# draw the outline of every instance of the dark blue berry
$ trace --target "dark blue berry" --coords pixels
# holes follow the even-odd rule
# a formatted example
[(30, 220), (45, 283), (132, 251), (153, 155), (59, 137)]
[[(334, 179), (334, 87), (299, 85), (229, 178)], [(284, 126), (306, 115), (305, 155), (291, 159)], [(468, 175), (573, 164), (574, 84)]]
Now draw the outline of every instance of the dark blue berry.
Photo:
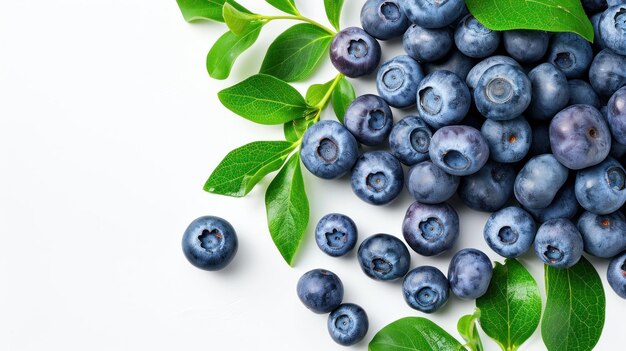
[(451, 29), (445, 28), (430, 29), (421, 27), (417, 25), (411, 25), (403, 36), (403, 46), (406, 53), (414, 59), (420, 62), (432, 62), (443, 58), (453, 47), (453, 38)]
[(459, 233), (459, 217), (453, 207), (446, 203), (431, 205), (414, 202), (407, 210), (402, 226), (402, 231), (405, 239), (411, 248), (420, 255), (427, 256), (432, 256), (437, 255), (451, 248), (457, 240)]
[(533, 219), (529, 213), (518, 207), (508, 207), (493, 213), (486, 222), (483, 233), (485, 240), (493, 251), (504, 257), (511, 258), (518, 257), (528, 251), (533, 244), (537, 228)]
[(531, 82), (524, 72), (518, 67), (506, 64), (497, 64), (487, 69), (480, 78), (474, 92), (474, 101), (479, 112), (487, 118), (497, 120), (507, 120), (515, 118), (521, 115), (530, 104), (532, 95), (531, 88)]
[(308, 128), (303, 138), (300, 154), (304, 166), (313, 174), (321, 178), (330, 179), (340, 177), (350, 170), (355, 163), (358, 155), (358, 146), (357, 142), (351, 133), (339, 123), (335, 121), (326, 120), (319, 122)]
[(445, 275), (437, 268), (430, 266), (421, 266), (410, 271), (405, 277), (403, 281), (403, 295), (407, 304), (412, 308), (425, 313), (433, 313), (443, 306), (447, 301), (449, 297), (449, 283)]
[(310, 310), (319, 314), (328, 313), (332, 311), (340, 305), (343, 299), (344, 291), (343, 285), (339, 277), (330, 271), (322, 269), (314, 269), (304, 274), (299, 280), (297, 284), (297, 294), (302, 303)]
[(513, 187), (516, 175), (514, 165), (488, 161), (478, 172), (462, 178), (458, 191), (459, 196), (464, 203), (469, 207), (477, 211), (492, 212), (500, 209), (506, 205), (513, 194)]
[(209, 271), (216, 271), (224, 268), (231, 262), (238, 250), (238, 239), (235, 230), (229, 222), (219, 217), (211, 216), (203, 216), (193, 221), (185, 231), (182, 241), (182, 248), (186, 258), (190, 263), (198, 268)]
[(393, 128), (389, 137), (389, 143), (392, 154), (401, 162), (410, 166), (422, 161), (429, 159), (428, 151), (432, 134), (430, 127), (420, 117), (414, 116), (407, 116), (398, 122)]
[(546, 264), (555, 268), (568, 268), (576, 264), (581, 258), (583, 251), (583, 240), (581, 234), (573, 223), (567, 219), (552, 219), (542, 224), (539, 228), (535, 237), (534, 248), (536, 255)]
[(387, 281), (397, 279), (402, 277), (408, 272), (410, 264), (410, 254), (405, 244), (399, 239), (394, 236), (387, 234), (377, 234), (369, 237), (362, 242), (358, 250), (358, 258), (361, 268), (366, 275), (375, 280)]
[(626, 219), (623, 213), (618, 211), (605, 215), (599, 215), (588, 212), (583, 213), (578, 220), (577, 226), (582, 236), (584, 244), (584, 251), (597, 257), (606, 258), (610, 258), (616, 256), (622, 251), (626, 249)]
[(424, 121), (434, 128), (439, 128), (444, 126), (459, 123), (467, 114), (471, 104), (471, 96), (468, 88), (465, 83), (460, 77), (453, 73), (448, 71), (435, 71), (422, 79), (417, 88), (417, 107), (418, 115), (424, 119)]
[(408, 56), (402, 54), (385, 63), (379, 68), (377, 76), (376, 84), (379, 95), (391, 106), (399, 108), (406, 108), (415, 105), (416, 101), (416, 95), (419, 82), (423, 79), (424, 75), (421, 67), (415, 60)]
[(393, 126), (393, 118), (391, 110), (385, 100), (375, 95), (367, 94), (357, 98), (350, 104), (345, 113), (344, 120), (344, 125), (354, 136), (360, 143), (371, 146), (380, 145), (386, 142)]
[(366, 312), (358, 305), (350, 303), (346, 303), (341, 305), (329, 314), (327, 325), (329, 333), (332, 339), (339, 344), (345, 346), (351, 346), (361, 341), (365, 336), (369, 328), (369, 321)]
[(454, 255), (450, 263), (448, 274), (448, 278), (452, 292), (458, 297), (462, 299), (477, 299), (485, 294), (489, 286), (493, 273), (493, 269), (491, 261), (482, 251), (476, 249), (468, 248), (459, 251)]
[(389, 203), (397, 197), (403, 188), (404, 182), (404, 176), (402, 167), (399, 161), (392, 155), (385, 151), (371, 151), (363, 154), (359, 157), (352, 171), (351, 182), (353, 192), (364, 201), (374, 205), (383, 205)]
[(354, 78), (367, 75), (375, 71), (381, 59), (381, 48), (379, 43), (362, 29), (355, 27), (349, 27), (339, 32), (333, 39), (330, 50), (330, 57), (332, 63), (338, 71), (349, 77)]
[(456, 29), (454, 36), (455, 43), (459, 51), (468, 56), (475, 58), (483, 58), (489, 56), (498, 48), (500, 41), (500, 33), (490, 29), (481, 24), (476, 18), (471, 15), (467, 15), (461, 22)]
[(401, 0), (367, 0), (362, 8), (360, 16), (361, 25), (366, 32), (377, 39), (386, 40), (401, 36), (406, 30), (410, 23), (401, 8)]
[(626, 252), (624, 252), (619, 255), (613, 258), (610, 262), (607, 272), (607, 279), (609, 284), (616, 294), (622, 298), (626, 300)]
[(436, 204), (444, 202), (451, 198), (455, 193), (459, 185), (460, 177), (448, 174), (430, 161), (423, 161), (410, 168), (406, 180), (407, 188), (409, 192), (418, 202), (426, 204)]
[(355, 247), (357, 240), (357, 229), (355, 223), (346, 215), (335, 213), (330, 213), (321, 218), (317, 225), (315, 232), (315, 237), (317, 245), (322, 251), (331, 256), (336, 257), (344, 255), (351, 251)]
[(475, 173), (486, 163), (489, 157), (489, 148), (484, 138), (480, 132), (472, 127), (459, 125), (455, 126), (445, 126), (438, 130), (432, 137), (429, 152), (432, 162), (448, 173), (454, 175), (463, 176)]

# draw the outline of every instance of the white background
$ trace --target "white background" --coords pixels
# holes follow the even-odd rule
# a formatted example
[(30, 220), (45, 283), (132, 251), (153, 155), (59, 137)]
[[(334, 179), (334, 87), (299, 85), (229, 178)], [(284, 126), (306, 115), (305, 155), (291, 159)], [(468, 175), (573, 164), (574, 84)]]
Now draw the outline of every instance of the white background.
[[(226, 27), (217, 23), (191, 25), (184, 22), (174, 0), (25, 0), (0, 2), (0, 350), (339, 350), (326, 333), (326, 316), (310, 313), (296, 298), (295, 287), (300, 274), (320, 266), (338, 273), (345, 285), (345, 301), (361, 304), (370, 316), (370, 330), (365, 341), (351, 349), (363, 351), (377, 330), (400, 317), (422, 315), (408, 307), (402, 299), (400, 282), (383, 283), (370, 280), (361, 272), (354, 254), (338, 259), (325, 256), (312, 241), (312, 231), (318, 219), (329, 211), (349, 214), (358, 224), (360, 239), (380, 231), (400, 235), (400, 224), (411, 199), (406, 194), (389, 206), (379, 208), (362, 203), (351, 192), (347, 179), (326, 182), (304, 174), (311, 206), (311, 223), (294, 268), (287, 267), (272, 243), (266, 225), (263, 195), (269, 180), (262, 181), (244, 200), (207, 194), (201, 189), (205, 179), (228, 151), (250, 141), (280, 139), (283, 128), (256, 125), (232, 114), (218, 103), (216, 92), (256, 72), (269, 41), (291, 23), (278, 22), (267, 25), (258, 43), (238, 61), (236, 73), (227, 81), (210, 80), (205, 69), (205, 54)], [(215, 273), (197, 270), (184, 259), (180, 246), (181, 235), (190, 221), (207, 213), (227, 218), (239, 232), (240, 251), (228, 269)], [(594, 260), (607, 289), (607, 322), (597, 350), (615, 350), (623, 346), (625, 305), (605, 284), (606, 263)], [(462, 224), (461, 237), (455, 248), (479, 247), (493, 259), (499, 259), (482, 241), (482, 227), (487, 216), (459, 206)], [(456, 320), (473, 309), (474, 303), (451, 298), (446, 307), (430, 317), (457, 337)], [(431, 264), (446, 272), (451, 253), (431, 259), (412, 254), (412, 266)], [(303, 13), (326, 23), (321, 1), (297, 1)], [(342, 25), (357, 25), (361, 0), (348, 0)], [(531, 253), (522, 258), (543, 289), (542, 266)], [(261, 0), (245, 0), (247, 6), (264, 14), (277, 13)], [(311, 81), (324, 83), (335, 75), (328, 62)], [(372, 80), (354, 81), (358, 94), (374, 92)], [(402, 51), (399, 42), (383, 45), (385, 60)], [(544, 350), (538, 330), (523, 350)], [(487, 350), (498, 350), (485, 336)], [(296, 85), (304, 93), (307, 84)]]

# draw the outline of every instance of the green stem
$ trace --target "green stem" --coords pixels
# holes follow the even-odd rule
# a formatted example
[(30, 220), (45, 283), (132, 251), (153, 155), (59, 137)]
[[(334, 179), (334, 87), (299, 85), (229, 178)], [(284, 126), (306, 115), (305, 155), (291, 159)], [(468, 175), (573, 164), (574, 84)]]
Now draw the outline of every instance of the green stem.
[(319, 103), (315, 106), (313, 106), (321, 112), (327, 104), (330, 99), (331, 96), (334, 91), (340, 80), (344, 78), (343, 74), (339, 73), (335, 78), (329, 89), (327, 91), (325, 95)]
[(286, 15), (282, 16), (262, 16), (261, 18), (268, 21), (283, 19), (288, 20), (296, 20), (306, 22), (316, 26), (333, 36), (337, 34), (336, 32), (321, 24), (309, 18), (305, 17), (301, 15), (297, 16), (289, 16)]

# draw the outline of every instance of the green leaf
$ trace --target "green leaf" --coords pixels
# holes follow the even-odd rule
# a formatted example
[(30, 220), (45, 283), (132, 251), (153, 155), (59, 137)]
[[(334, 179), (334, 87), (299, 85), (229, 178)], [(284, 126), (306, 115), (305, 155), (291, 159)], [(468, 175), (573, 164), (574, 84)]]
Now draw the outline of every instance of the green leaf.
[(328, 93), (331, 88), (333, 87), (334, 79), (324, 84), (315, 84), (311, 85), (307, 91), (305, 99), (308, 105), (314, 107), (321, 103)]
[(342, 9), (345, 0), (324, 0), (325, 10), (330, 23), (331, 23), (336, 30), (340, 31), (340, 20)]
[(537, 283), (524, 266), (514, 259), (507, 259), (504, 265), (496, 262), (492, 279), (486, 294), (476, 300), (476, 305), (480, 312), (480, 324), (484, 332), (498, 343), (503, 351), (514, 351), (531, 336), (538, 326), (541, 316), (541, 298)]
[(428, 319), (420, 317), (407, 317), (396, 321), (388, 325), (379, 331), (370, 342), (368, 348), (369, 351), (392, 351), (403, 350), (426, 351), (451, 351), (466, 350), (457, 340), (440, 327)]
[(295, 4), (294, 0), (266, 0), (266, 2), (270, 4), (276, 8), (284, 12), (297, 16), (301, 15), (300, 14)]
[(254, 122), (267, 125), (282, 124), (286, 122), (304, 117), (310, 112), (310, 108), (300, 93), (290, 85), (279, 79), (267, 75), (259, 74), (251, 77), (229, 88), (225, 89), (218, 93), (218, 96), (223, 105), (235, 113)]
[(241, 54), (255, 43), (261, 31), (263, 24), (259, 23), (250, 27), (248, 32), (244, 33), (240, 36), (236, 35), (229, 30), (219, 38), (208, 53), (206, 63), (208, 72), (211, 77), (215, 79), (227, 79), (236, 60)]
[(265, 195), (265, 202), (269, 228), (273, 241), (283, 257), (288, 264), (292, 265), (296, 253), (303, 239), (309, 220), (309, 205), (305, 189), (301, 170), (299, 152), (293, 155), (274, 179), (269, 186)]
[(220, 22), (224, 22), (222, 11), (224, 3), (227, 2), (237, 9), (244, 12), (250, 12), (245, 8), (233, 0), (177, 0), (178, 5), (182, 13), (185, 20), (189, 22), (198, 21), (205, 21), (210, 20)]
[(314, 124), (314, 120), (305, 118), (295, 120), (291, 121), (284, 124), (284, 133), (286, 140), (293, 142), (298, 142), (302, 137), (308, 128), (313, 124)]
[(556, 269), (545, 265), (545, 280), (547, 300), (541, 327), (543, 341), (549, 351), (573, 351), (592, 350), (597, 343), (601, 335), (605, 319), (605, 295), (601, 280), (593, 265), (583, 256), (578, 263), (569, 269)]
[(475, 17), (484, 25), (493, 30), (530, 29), (557, 32), (575, 32), (589, 41), (593, 43), (594, 35), (593, 27), (582, 6), (580, 0), (465, 0), (467, 6), (471, 13)]
[(271, 172), (279, 169), (289, 154), (295, 149), (296, 145), (291, 142), (283, 141), (258, 141), (243, 146), (232, 151), (226, 156), (216, 168), (211, 175), (204, 186), (204, 190), (208, 192), (236, 197), (242, 197), (249, 193), (256, 184), (266, 175)]
[(332, 41), (332, 36), (323, 29), (311, 24), (303, 23), (294, 26), (288, 29), (277, 37), (270, 46), (263, 61), (260, 72), (266, 74), (271, 75), (289, 82), (304, 80), (311, 76), (320, 63), (323, 57), (327, 57), (329, 47)]
[(237, 9), (236, 7), (228, 3), (224, 3), (222, 15), (224, 20), (230, 30), (230, 31), (239, 36), (243, 35), (259, 24), (263, 24), (267, 22), (261, 16)]
[(344, 116), (346, 111), (348, 107), (356, 98), (356, 94), (352, 85), (345, 77), (342, 77), (338, 84), (335, 88), (331, 97), (332, 105), (335, 113), (339, 121), (343, 123)]
[(480, 310), (477, 309), (472, 315), (466, 315), (460, 318), (457, 324), (457, 329), (463, 338), (467, 343), (466, 347), (469, 347), (471, 351), (482, 351), (484, 350), (480, 336), (476, 327), (476, 322), (480, 315)]

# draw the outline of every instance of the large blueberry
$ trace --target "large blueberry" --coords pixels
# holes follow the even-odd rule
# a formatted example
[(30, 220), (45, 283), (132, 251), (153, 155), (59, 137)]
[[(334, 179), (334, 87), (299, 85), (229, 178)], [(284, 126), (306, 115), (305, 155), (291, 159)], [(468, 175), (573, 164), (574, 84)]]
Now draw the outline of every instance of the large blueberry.
[(407, 116), (398, 122), (393, 128), (389, 137), (389, 143), (392, 154), (400, 161), (405, 164), (410, 166), (430, 158), (428, 152), (432, 135), (431, 129), (420, 117), (414, 116)]
[(590, 84), (586, 81), (577, 79), (572, 80), (568, 81), (569, 93), (570, 98), (569, 99), (568, 105), (582, 104), (586, 104), (592, 106), (597, 109), (601, 109), (601, 104), (599, 96), (595, 92)]
[(570, 98), (567, 78), (563, 72), (550, 63), (544, 63), (539, 65), (529, 72), (528, 78), (530, 79), (532, 86), (532, 99), (527, 111), (530, 118), (542, 120), (549, 120), (558, 112), (567, 106)]
[(532, 217), (529, 213), (518, 207), (508, 207), (495, 212), (490, 216), (485, 225), (483, 234), (485, 240), (492, 250), (504, 257), (511, 258), (518, 257), (528, 251), (533, 244), (536, 232), (536, 226)]
[(573, 170), (577, 170), (589, 167), (597, 164), (603, 161), (609, 153), (611, 146), (611, 134), (608, 126), (601, 113), (593, 107), (588, 105), (573, 105), (559, 112), (552, 120), (550, 126), (550, 136), (551, 148), (554, 155), (563, 165)]
[(362, 27), (367, 33), (376, 38), (382, 40), (387, 40), (401, 36), (406, 30), (409, 25), (409, 21), (402, 10), (400, 0), (367, 0), (363, 6), (360, 15), (360, 19)]
[(438, 61), (424, 64), (424, 69), (426, 74), (429, 74), (439, 70), (446, 70), (454, 73), (464, 80), (466, 79), (470, 71), (475, 65), (475, 60), (463, 54), (455, 48), (452, 52), (442, 59)]
[(372, 279), (384, 281), (394, 280), (402, 277), (408, 272), (410, 264), (410, 254), (405, 244), (399, 239), (394, 236), (387, 234), (377, 234), (369, 237), (362, 242), (358, 250), (358, 261), (364, 273)]
[(530, 149), (532, 138), (532, 132), (530, 124), (521, 116), (514, 119), (504, 121), (486, 120), (482, 126), (481, 132), (489, 146), (491, 159), (498, 162), (509, 163), (517, 162), (523, 159)]
[(405, 277), (403, 281), (403, 295), (407, 304), (412, 308), (425, 313), (433, 313), (443, 306), (447, 301), (449, 297), (449, 282), (445, 275), (437, 268), (430, 266), (420, 266), (410, 271)]
[(619, 162), (609, 156), (605, 161), (593, 167), (578, 171), (576, 176), (575, 189), (576, 197), (581, 206), (590, 212), (598, 214), (608, 214), (617, 211), (626, 201), (626, 172)]
[(453, 207), (446, 203), (431, 205), (414, 202), (407, 210), (402, 226), (402, 231), (405, 239), (411, 248), (420, 255), (427, 256), (437, 255), (452, 248), (458, 237), (459, 233), (459, 217)]
[(406, 15), (411, 22), (425, 28), (443, 28), (453, 23), (457, 18), (460, 13), (464, 10), (465, 4), (463, 0), (439, 0), (435, 1), (415, 0), (404, 0), (402, 3), (402, 7)]
[(626, 299), (626, 252), (624, 252), (619, 255), (615, 257), (610, 261), (607, 272), (607, 279), (609, 284), (616, 294), (622, 298)]
[(551, 204), (560, 188), (564, 185), (568, 177), (569, 172), (552, 154), (545, 154), (534, 157), (527, 162), (517, 176), (515, 181), (514, 190), (515, 197), (524, 207), (536, 209), (544, 208)]
[(493, 212), (505, 206), (513, 194), (513, 186), (516, 175), (516, 171), (513, 165), (488, 161), (478, 172), (462, 178), (458, 191), (459, 196), (466, 205), (474, 210), (486, 212)]
[(406, 185), (409, 192), (419, 202), (427, 204), (437, 204), (448, 200), (454, 195), (459, 185), (460, 177), (448, 174), (430, 161), (424, 161), (411, 167), (406, 178)]
[(626, 87), (624, 87), (615, 92), (609, 101), (607, 107), (607, 120), (613, 136), (618, 143), (626, 144)]
[(300, 154), (304, 166), (313, 174), (321, 178), (330, 179), (340, 177), (350, 170), (355, 163), (358, 155), (358, 146), (357, 142), (351, 133), (342, 125), (335, 121), (326, 120), (319, 122), (308, 128), (303, 138)]
[(358, 96), (348, 107), (344, 116), (344, 125), (354, 136), (360, 143), (371, 146), (380, 145), (386, 142), (393, 126), (393, 116), (388, 104), (381, 98), (375, 95), (369, 94)]
[(355, 247), (357, 240), (357, 229), (353, 220), (346, 215), (335, 213), (330, 213), (321, 218), (316, 227), (315, 234), (316, 243), (323, 252), (331, 256), (336, 257), (344, 255), (351, 251)]
[(485, 71), (479, 80), (474, 92), (474, 101), (479, 112), (484, 116), (490, 119), (499, 120), (506, 120), (515, 118), (521, 115), (530, 104), (532, 94), (531, 90), (532, 86), (530, 81), (526, 74), (518, 67), (506, 64), (498, 64), (491, 67)]
[(597, 257), (606, 258), (610, 258), (617, 255), (626, 248), (626, 219), (623, 213), (618, 211), (605, 215), (597, 215), (590, 212), (586, 212), (581, 215), (578, 221), (577, 226), (582, 236), (584, 244), (584, 251)]
[(454, 255), (450, 263), (448, 273), (448, 278), (452, 292), (458, 297), (462, 299), (477, 299), (485, 294), (489, 286), (493, 273), (492, 261), (481, 251), (473, 248), (467, 248), (459, 251)]
[(552, 219), (563, 218), (571, 219), (578, 213), (579, 205), (575, 195), (574, 186), (574, 181), (569, 181), (564, 184), (555, 196), (552, 202), (546, 208), (538, 209), (526, 208), (527, 211), (533, 215), (537, 222), (542, 223)]
[(299, 280), (297, 284), (297, 294), (302, 303), (310, 310), (318, 314), (329, 313), (340, 305), (343, 299), (344, 293), (344, 287), (339, 277), (332, 272), (322, 269), (315, 269), (305, 273)]
[(542, 224), (539, 228), (535, 236), (534, 249), (536, 254), (544, 263), (555, 268), (568, 268), (576, 264), (581, 258), (583, 251), (583, 240), (581, 234), (573, 223), (567, 219), (552, 219)]
[(614, 94), (617, 90), (626, 85), (626, 71), (624, 71), (624, 67), (626, 67), (626, 56), (616, 54), (610, 50), (606, 49), (596, 55), (592, 63), (589, 73), (589, 80), (593, 88), (601, 97), (608, 98)]
[(419, 62), (432, 62), (443, 58), (450, 50), (453, 46), (453, 37), (451, 29), (447, 28), (430, 29), (421, 27), (417, 25), (411, 25), (403, 37), (403, 47), (407, 54)]
[(184, 232), (182, 243), (183, 252), (188, 261), (193, 265), (198, 268), (209, 271), (216, 271), (224, 268), (232, 261), (238, 249), (238, 239), (235, 230), (229, 222), (219, 217), (211, 216), (203, 216), (193, 221)]
[(431, 159), (435, 165), (440, 167), (449, 174), (461, 176), (469, 175), (477, 172), (487, 161), (489, 157), (489, 148), (484, 138), (480, 132), (473, 127), (459, 125), (455, 126), (448, 126), (440, 128), (432, 137), (429, 152)]
[(422, 79), (417, 88), (417, 107), (418, 115), (424, 119), (424, 121), (434, 128), (439, 128), (444, 126), (459, 123), (467, 114), (471, 104), (471, 96), (468, 88), (465, 83), (460, 77), (453, 73), (448, 71), (435, 71)]
[(490, 68), (496, 65), (501, 64), (505, 64), (521, 68), (518, 62), (511, 57), (499, 55), (495, 55), (487, 58), (483, 60), (474, 66), (469, 72), (466, 78), (466, 82), (471, 91), (475, 89), (480, 79), (485, 72)]
[(417, 86), (424, 76), (422, 69), (418, 63), (409, 56), (403, 55), (396, 57), (382, 65), (378, 70), (376, 84), (379, 95), (391, 106), (399, 108), (405, 108), (415, 105), (416, 101)]
[(600, 18), (599, 27), (599, 32), (603, 42), (608, 48), (621, 55), (626, 55), (626, 2), (619, 6), (613, 6), (607, 9)]
[(587, 71), (593, 59), (593, 51), (590, 43), (576, 33), (563, 32), (561, 33), (556, 33), (552, 36), (550, 46), (548, 53), (548, 61), (564, 72), (567, 78), (577, 78), (583, 76)]
[(338, 71), (349, 77), (354, 78), (367, 75), (375, 71), (381, 59), (381, 48), (379, 43), (362, 29), (355, 27), (349, 27), (339, 32), (333, 39), (330, 49), (330, 57), (332, 63)]
[(363, 153), (358, 159), (352, 171), (351, 182), (353, 192), (364, 201), (374, 205), (383, 205), (388, 203), (395, 199), (401, 191), (404, 185), (404, 176), (402, 167), (399, 161), (392, 155), (385, 151), (372, 151)]
[(481, 24), (476, 18), (471, 15), (467, 15), (461, 22), (456, 29), (454, 36), (455, 43), (459, 51), (468, 56), (475, 58), (483, 58), (489, 56), (498, 48), (500, 41), (500, 33), (490, 29)]
[(361, 341), (365, 336), (369, 328), (369, 319), (364, 309), (358, 305), (350, 303), (342, 304), (330, 313), (327, 322), (327, 327), (332, 339), (339, 344), (345, 346), (351, 346)]
[(519, 62), (530, 63), (538, 61), (543, 58), (547, 51), (549, 43), (549, 37), (548, 33), (544, 31), (526, 30), (512, 30), (503, 32), (503, 38), (504, 46), (508, 54)]

